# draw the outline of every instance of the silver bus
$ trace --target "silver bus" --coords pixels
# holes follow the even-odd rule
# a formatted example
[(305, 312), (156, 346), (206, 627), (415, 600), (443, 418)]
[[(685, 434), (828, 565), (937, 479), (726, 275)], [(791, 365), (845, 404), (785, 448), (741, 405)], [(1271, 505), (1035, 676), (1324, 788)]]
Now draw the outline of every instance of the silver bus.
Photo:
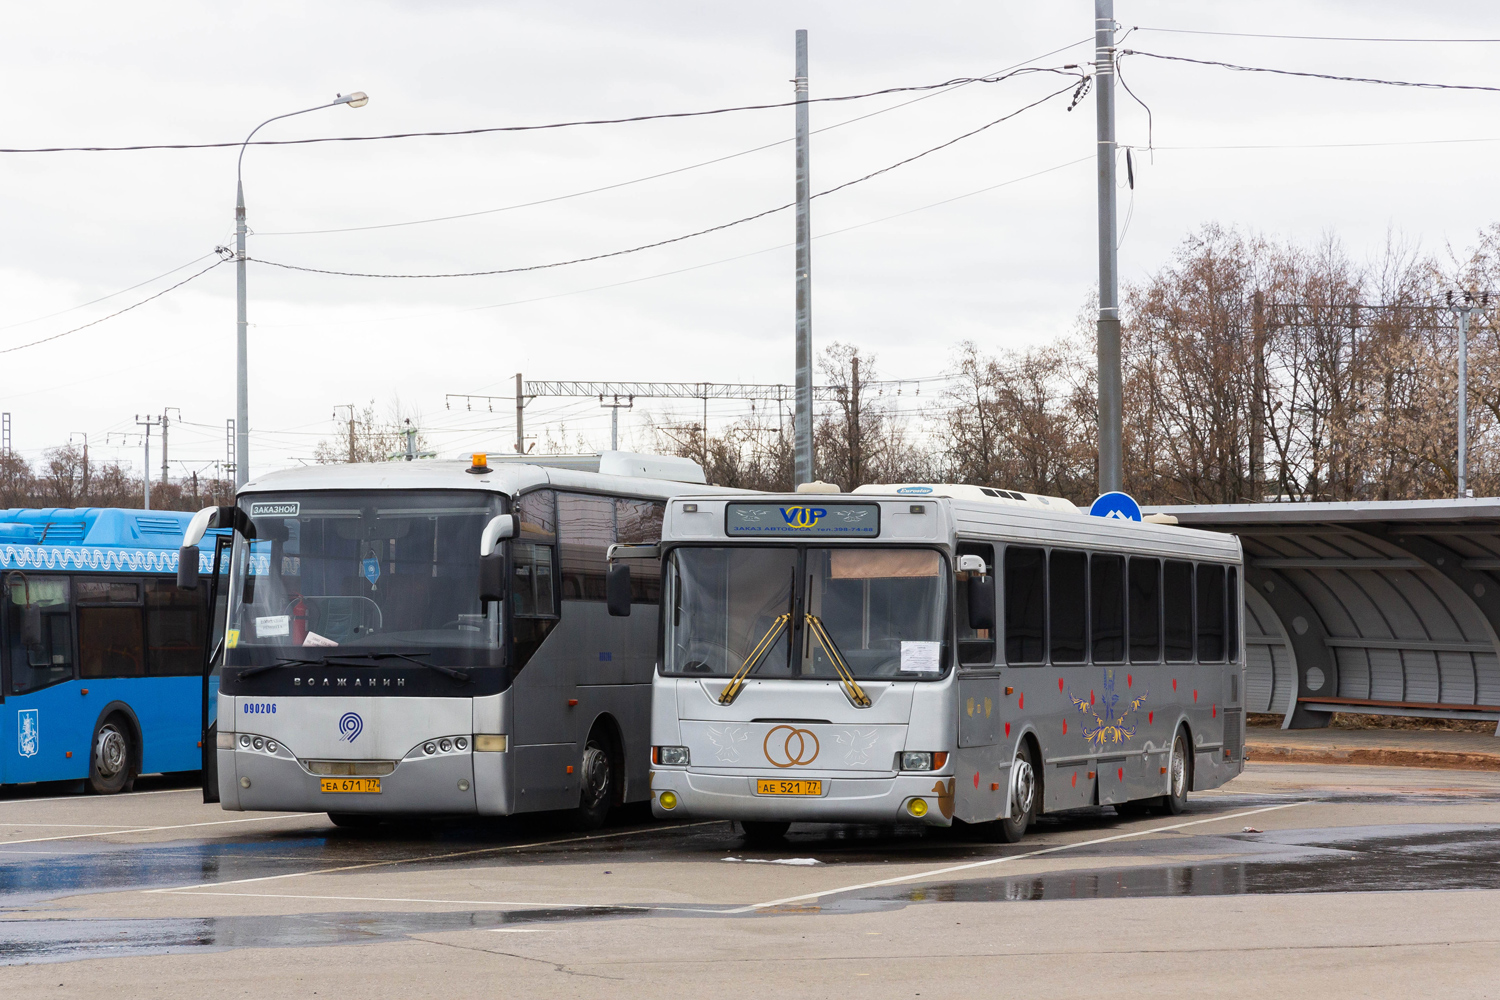
[(1219, 786), (1243, 770), (1241, 547), (1233, 536), (1172, 526), (1086, 516), (1066, 500), (968, 485), (862, 486), (851, 494), (678, 496), (669, 505), (659, 554), (663, 561), (662, 646), (654, 684), (652, 802), (657, 817), (737, 819), (750, 839), (778, 838), (792, 821), (983, 825), (999, 838), (1014, 842), (1040, 813), (1109, 804), (1122, 814), (1154, 807), (1179, 813), (1190, 790)]
[[(336, 825), (362, 826), (391, 816), (497, 814), (576, 809), (581, 826), (598, 826), (611, 806), (648, 798), (650, 702), (660, 575), (642, 572), (625, 598), (636, 614), (610, 618), (604, 605), (608, 546), (658, 541), (667, 498), (704, 478), (696, 462), (610, 451), (592, 458), (444, 461), (310, 467), (264, 475), (240, 489), (236, 506), (202, 510), (189, 530), (181, 566), (197, 567), (192, 548), (209, 527), (235, 529), (215, 740), (220, 797), (224, 809), (325, 811)], [(196, 585), (191, 570), (178, 583)]]

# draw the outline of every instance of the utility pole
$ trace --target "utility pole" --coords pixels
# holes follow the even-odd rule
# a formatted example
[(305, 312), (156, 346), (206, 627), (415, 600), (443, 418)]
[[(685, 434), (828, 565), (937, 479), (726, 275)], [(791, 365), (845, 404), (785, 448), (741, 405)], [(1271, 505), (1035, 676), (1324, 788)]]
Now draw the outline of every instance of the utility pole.
[(170, 411), (176, 410), (181, 420), (181, 408), (173, 407), (165, 407), (161, 419), (162, 449), (162, 471), (161, 480), (164, 487), (169, 481), (168, 448), (168, 415)]
[(0, 458), (8, 458), (11, 453), (11, 412), (4, 412), (0, 417)]
[(1252, 397), (1250, 411), (1249, 467), (1250, 479), (1250, 498), (1252, 502), (1260, 502), (1262, 498), (1262, 485), (1264, 481), (1264, 443), (1265, 353), (1266, 327), (1263, 292), (1257, 289), (1252, 296)]
[(150, 434), (152, 426), (162, 426), (163, 418), (149, 415), (143, 418), (138, 413), (135, 417), (136, 424), (144, 428), (143, 444), (144, 448), (143, 481), (143, 508), (149, 511), (151, 507), (150, 502), (151, 480), (150, 475)]
[(1099, 310), (1097, 329), (1098, 397), (1099, 423), (1098, 442), (1099, 492), (1117, 491), (1123, 488), (1122, 437), (1123, 417), (1119, 305), (1118, 300), (1118, 251), (1116, 239), (1116, 216), (1114, 66), (1114, 35), (1113, 0), (1095, 0), (1095, 85), (1097, 130), (1098, 196)]
[(336, 404), (334, 408), (333, 419), (337, 419), (337, 409), (345, 408), (349, 411), (348, 428), (348, 462), (352, 465), (355, 461), (355, 419), (356, 409), (354, 404)]
[[(807, 31), (799, 28), (795, 34), (795, 117), (796, 139), (795, 166), (796, 173), (795, 190), (796, 273), (795, 296), (796, 313), (794, 443), (794, 487), (812, 481), (814, 474), (812, 427), (812, 380), (810, 245), (810, 206)], [(706, 418), (705, 414), (704, 440), (706, 461)]]
[(90, 471), (88, 437), (87, 432), (72, 432), (69, 436), (69, 444), (71, 445), (73, 436), (77, 435), (83, 437), (83, 446), (81, 482), (81, 497), (86, 505), (89, 489)]
[[(1457, 494), (1460, 499), (1470, 496), (1467, 484), (1467, 380), (1468, 375), (1467, 342), (1471, 314), (1480, 307), (1475, 306), (1473, 293), (1463, 292), (1463, 306), (1454, 306), (1454, 297), (1451, 291), (1447, 295), (1449, 307), (1456, 313), (1458, 321), (1458, 361), (1459, 369), (1457, 393)], [(1487, 308), (1487, 293), (1484, 297), (1484, 304)]]
[(612, 402), (604, 403), (604, 394), (600, 394), (599, 399), (602, 408), (610, 408), (611, 415), (610, 450), (618, 450), (618, 414), (620, 409), (633, 409), (633, 396), (628, 396), (626, 402), (620, 403), (621, 397), (617, 394), (612, 396)]
[(524, 390), (522, 373), (517, 373), (515, 377), (516, 442), (515, 440), (515, 449), (517, 454), (525, 454), (524, 433), (524, 408), (528, 399), (524, 394)]

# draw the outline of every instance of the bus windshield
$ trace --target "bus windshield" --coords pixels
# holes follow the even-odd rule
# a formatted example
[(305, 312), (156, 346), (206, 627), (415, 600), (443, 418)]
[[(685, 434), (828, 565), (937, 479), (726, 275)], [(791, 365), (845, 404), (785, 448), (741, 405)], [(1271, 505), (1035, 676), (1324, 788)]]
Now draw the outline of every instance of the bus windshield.
[(945, 560), (937, 550), (866, 546), (824, 547), (681, 547), (672, 551), (667, 571), (665, 674), (731, 676), (754, 657), (758, 662), (751, 676), (838, 679), (833, 657), (841, 657), (856, 678), (937, 678), (947, 669)]
[(256, 648), (291, 658), (314, 658), (344, 651), (358, 655), (382, 650), (445, 647), (497, 650), (500, 640), (499, 607), (479, 601), (479, 542), (485, 524), (503, 509), (501, 496), (469, 491), (344, 491), (279, 495), (253, 494), (239, 501), (254, 522), (256, 538), (248, 542), (237, 536), (230, 590), (231, 612), (226, 642), (231, 663), (257, 661)]

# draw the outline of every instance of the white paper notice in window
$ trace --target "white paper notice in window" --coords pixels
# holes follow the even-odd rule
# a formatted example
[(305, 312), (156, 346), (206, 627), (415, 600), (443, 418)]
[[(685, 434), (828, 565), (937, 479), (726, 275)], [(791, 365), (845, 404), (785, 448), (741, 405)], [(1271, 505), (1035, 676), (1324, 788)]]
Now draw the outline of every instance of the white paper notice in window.
[[(269, 637), (280, 637), (289, 635), (290, 615), (255, 617), (255, 630), (258, 638)], [(903, 663), (905, 655), (903, 650)]]
[(940, 652), (942, 643), (935, 641), (901, 641), (901, 672), (939, 673), (941, 669)]

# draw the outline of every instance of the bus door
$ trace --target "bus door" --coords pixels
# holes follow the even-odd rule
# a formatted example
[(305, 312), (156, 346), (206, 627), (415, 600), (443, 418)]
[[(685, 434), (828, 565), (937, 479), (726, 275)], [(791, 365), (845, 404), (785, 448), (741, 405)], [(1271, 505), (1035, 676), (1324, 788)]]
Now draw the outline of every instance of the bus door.
[[(954, 605), (957, 636), (958, 700), (958, 755), (955, 761), (955, 772), (957, 779), (956, 814), (973, 822), (997, 818), (1003, 809), (1004, 766), (1010, 762), (1011, 746), (1003, 737), (1005, 699), (1001, 693), (995, 634), (996, 630), (995, 545), (988, 543), (960, 542), (955, 549), (957, 573)], [(984, 570), (962, 568), (966, 556), (983, 559)]]
[(0, 677), (3, 681), (3, 722), (0, 726), (0, 761), (4, 761), (0, 781), (11, 783), (57, 780), (87, 776), (93, 717), (86, 718), (74, 683), (74, 669), (71, 579), (65, 576), (41, 576), (10, 570), (3, 576), (3, 652), (0, 656)]
[(220, 802), (217, 765), (217, 699), (223, 650), (222, 646), (227, 605), (227, 581), (220, 576), (229, 570), (227, 554), (232, 550), (233, 536), (226, 532), (216, 537), (211, 580), (208, 588), (206, 624), (206, 634), (201, 637), (203, 650), (200, 715), (201, 781), (204, 803)]

